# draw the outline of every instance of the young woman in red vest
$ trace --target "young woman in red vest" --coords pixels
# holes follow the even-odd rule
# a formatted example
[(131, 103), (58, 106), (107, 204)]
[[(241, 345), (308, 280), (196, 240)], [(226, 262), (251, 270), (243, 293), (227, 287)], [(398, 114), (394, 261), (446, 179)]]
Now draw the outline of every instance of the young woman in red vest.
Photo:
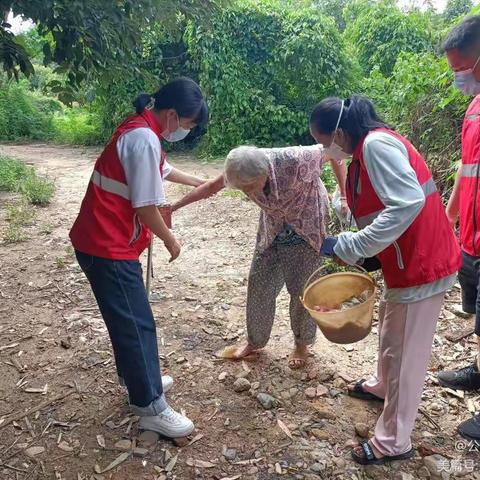
[[(129, 117), (119, 126), (96, 162), (79, 214), (71, 230), (70, 235), (78, 261), (89, 281), (110, 335), (120, 381), (127, 387), (132, 411), (140, 416), (139, 429), (152, 430), (171, 438), (188, 436), (195, 427), (188, 418), (175, 411), (168, 405), (164, 395), (174, 381), (168, 376), (161, 377), (155, 323), (144, 285), (139, 256), (150, 243), (152, 233), (161, 239), (171, 256), (170, 262), (180, 255), (180, 245), (163, 220), (157, 206), (165, 202), (164, 180), (192, 186), (199, 186), (204, 181), (173, 168), (166, 162), (161, 140), (172, 142), (184, 139), (191, 129), (208, 121), (208, 109), (199, 86), (192, 79), (180, 78), (168, 84), (152, 95), (142, 94), (135, 101), (136, 114)], [(145, 108), (153, 99), (154, 105), (152, 109)]]
[(350, 387), (349, 394), (356, 397), (384, 401), (384, 409), (377, 423), (373, 437), (352, 451), (354, 460), (362, 464), (381, 464), (389, 461), (410, 458), (413, 454), (410, 437), (418, 410), (437, 322), (446, 291), (453, 286), (460, 263), (460, 251), (430, 171), (423, 158), (411, 144), (379, 119), (371, 102), (362, 96), (353, 96), (344, 101), (338, 98), (326, 98), (315, 107), (310, 120), (311, 132), (316, 141), (323, 144), (332, 156), (352, 156), (347, 179), (347, 198), (350, 209), (360, 230), (340, 234), (334, 247), (334, 251), (337, 261), (352, 265), (361, 263), (364, 259), (376, 256), (380, 261), (386, 285), (379, 321), (379, 334), (380, 340), (377, 373), (367, 380), (361, 380)]

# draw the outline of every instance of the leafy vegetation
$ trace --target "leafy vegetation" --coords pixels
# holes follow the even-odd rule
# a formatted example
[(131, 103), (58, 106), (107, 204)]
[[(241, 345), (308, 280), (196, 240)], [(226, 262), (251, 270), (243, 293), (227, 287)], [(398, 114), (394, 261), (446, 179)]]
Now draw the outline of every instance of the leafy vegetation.
[[(159, 85), (179, 75), (187, 75), (199, 81), (208, 98), (212, 119), (199, 147), (204, 156), (219, 156), (238, 144), (252, 143), (262, 146), (312, 143), (306, 121), (313, 105), (325, 96), (334, 95), (345, 97), (357, 91), (371, 97), (386, 120), (407, 137), (422, 151), (444, 188), (448, 189), (459, 155), (459, 138), (463, 114), (469, 100), (452, 86), (452, 75), (444, 58), (437, 53), (439, 44), (448, 30), (473, 8), (471, 0), (449, 0), (443, 13), (436, 12), (432, 7), (402, 9), (392, 0), (211, 0), (207, 2), (152, 0), (111, 2), (48, 0), (48, 8), (43, 0), (9, 0), (4, 5), (33, 19), (38, 26), (25, 34), (12, 36), (4, 24), (0, 29), (0, 43), (16, 45), (0, 58), (8, 75), (22, 70), (29, 76), (18, 83), (0, 77), (0, 140), (34, 139), (76, 144), (97, 144), (107, 140), (117, 123), (132, 110), (131, 101), (141, 91), (154, 91)], [(192, 136), (173, 148), (190, 148), (198, 143)], [(324, 180), (330, 181), (328, 170)]]
[(49, 204), (55, 192), (55, 187), (54, 182), (46, 177), (38, 175), (32, 167), (28, 167), (21, 161), (5, 157), (0, 157), (0, 191), (16, 192), (22, 194), (25, 200), (32, 205), (44, 206)]

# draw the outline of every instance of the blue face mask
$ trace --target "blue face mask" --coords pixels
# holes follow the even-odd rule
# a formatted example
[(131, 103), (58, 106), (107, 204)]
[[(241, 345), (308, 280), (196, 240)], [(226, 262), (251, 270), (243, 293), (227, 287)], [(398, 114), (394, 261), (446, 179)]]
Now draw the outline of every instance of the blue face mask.
[(454, 82), (456, 87), (466, 95), (475, 95), (480, 94), (480, 81), (476, 79), (473, 73), (476, 67), (480, 60), (480, 55), (472, 68), (454, 73)]

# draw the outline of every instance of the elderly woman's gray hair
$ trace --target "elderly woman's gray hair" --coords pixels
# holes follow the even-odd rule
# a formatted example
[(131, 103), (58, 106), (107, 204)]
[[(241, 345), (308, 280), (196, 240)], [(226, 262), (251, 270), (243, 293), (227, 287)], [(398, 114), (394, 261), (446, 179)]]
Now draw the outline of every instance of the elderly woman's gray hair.
[(225, 179), (227, 184), (237, 188), (255, 180), (262, 176), (267, 176), (269, 171), (269, 159), (262, 149), (254, 146), (240, 146), (230, 151), (226, 159), (225, 166)]

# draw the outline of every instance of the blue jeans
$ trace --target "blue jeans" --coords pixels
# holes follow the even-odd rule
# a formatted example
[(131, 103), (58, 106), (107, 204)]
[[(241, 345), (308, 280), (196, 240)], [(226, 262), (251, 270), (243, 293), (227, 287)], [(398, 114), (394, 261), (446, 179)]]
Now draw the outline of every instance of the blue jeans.
[(108, 331), (113, 349), (119, 377), (123, 380), (127, 388), (132, 409), (135, 414), (141, 416), (149, 416), (156, 415), (163, 411), (167, 406), (162, 387), (155, 322), (143, 281), (141, 262), (130, 260), (113, 260), (94, 256), (75, 251), (78, 262), (89, 281)]

